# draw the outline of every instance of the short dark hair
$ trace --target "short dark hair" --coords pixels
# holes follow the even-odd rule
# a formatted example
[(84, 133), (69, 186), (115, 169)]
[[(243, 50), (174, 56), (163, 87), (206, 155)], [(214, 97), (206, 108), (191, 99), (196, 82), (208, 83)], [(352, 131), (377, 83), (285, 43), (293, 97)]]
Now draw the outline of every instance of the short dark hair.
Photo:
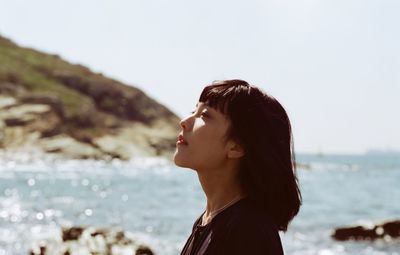
[(267, 213), (279, 230), (286, 231), (289, 223), (298, 212), (301, 204), (301, 196), (296, 175), (295, 160), (292, 132), (290, 122), (286, 111), (276, 99), (257, 88), (242, 80), (226, 80), (213, 83), (205, 87), (200, 95), (199, 102), (202, 102), (226, 115), (231, 122), (227, 137), (236, 141), (243, 146), (245, 153), (240, 163), (240, 175), (242, 186), (249, 197), (258, 206)]

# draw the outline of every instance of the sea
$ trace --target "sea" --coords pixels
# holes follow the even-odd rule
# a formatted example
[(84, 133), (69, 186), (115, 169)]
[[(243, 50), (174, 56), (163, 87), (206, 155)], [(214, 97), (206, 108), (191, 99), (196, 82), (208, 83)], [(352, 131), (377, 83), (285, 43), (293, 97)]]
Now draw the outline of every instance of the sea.
[[(140, 158), (128, 161), (67, 160), (51, 156), (40, 156), (30, 153), (7, 154), (3, 153), (0, 157), (0, 255), (27, 254), (34, 244), (54, 238), (62, 226), (88, 226), (117, 229), (129, 232), (138, 241), (151, 247), (157, 255), (178, 255), (189, 235), (195, 219), (204, 211), (206, 202), (195, 171), (176, 167), (169, 159), (155, 158)], [(299, 164), (297, 172), (303, 198), (303, 204), (299, 213), (291, 223), (287, 232), (280, 233), (285, 254), (290, 255), (331, 255), (336, 254), (357, 255), (400, 254), (400, 240), (352, 241), (341, 242), (333, 240), (331, 236), (335, 228), (360, 224), (370, 225), (400, 218), (400, 155), (322, 155), (300, 154), (296, 157)]]

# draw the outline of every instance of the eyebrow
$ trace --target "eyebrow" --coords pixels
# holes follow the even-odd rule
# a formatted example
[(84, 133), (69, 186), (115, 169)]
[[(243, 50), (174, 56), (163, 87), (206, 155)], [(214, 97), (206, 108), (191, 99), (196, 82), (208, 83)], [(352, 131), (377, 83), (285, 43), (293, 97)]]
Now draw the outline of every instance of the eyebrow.
[[(209, 114), (210, 112), (211, 114), (212, 110), (216, 110), (214, 108), (206, 104), (206, 103), (200, 102), (201, 103), (203, 103), (204, 107), (204, 109), (206, 109)], [(195, 106), (197, 109), (199, 105), (199, 103), (199, 102), (197, 102)]]

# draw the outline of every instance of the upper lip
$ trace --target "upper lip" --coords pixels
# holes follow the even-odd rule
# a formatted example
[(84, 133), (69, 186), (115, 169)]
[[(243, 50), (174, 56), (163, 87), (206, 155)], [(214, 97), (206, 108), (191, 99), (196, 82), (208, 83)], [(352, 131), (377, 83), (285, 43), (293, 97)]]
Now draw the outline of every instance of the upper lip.
[(185, 143), (186, 145), (187, 143), (186, 138), (181, 134), (179, 134), (177, 138), (178, 141), (181, 141)]

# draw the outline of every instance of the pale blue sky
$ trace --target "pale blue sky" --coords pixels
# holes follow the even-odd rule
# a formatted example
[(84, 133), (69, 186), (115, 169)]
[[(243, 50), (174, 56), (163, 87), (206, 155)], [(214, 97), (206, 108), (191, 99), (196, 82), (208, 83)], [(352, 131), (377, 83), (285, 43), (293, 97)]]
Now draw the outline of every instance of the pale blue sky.
[(293, 123), (296, 151), (303, 152), (361, 153), (370, 148), (383, 148), (400, 149), (400, 0), (248, 0), (244, 1), (224, 0), (215, 1), (165, 0), (70, 0), (66, 1), (48, 0), (23, 1), (19, 0), (0, 0), (0, 33), (22, 45), (57, 54), (69, 61), (83, 64), (94, 70), (140, 88), (182, 117), (192, 110), (203, 86), (215, 80), (241, 78), (261, 87), (279, 100), (287, 110)]

